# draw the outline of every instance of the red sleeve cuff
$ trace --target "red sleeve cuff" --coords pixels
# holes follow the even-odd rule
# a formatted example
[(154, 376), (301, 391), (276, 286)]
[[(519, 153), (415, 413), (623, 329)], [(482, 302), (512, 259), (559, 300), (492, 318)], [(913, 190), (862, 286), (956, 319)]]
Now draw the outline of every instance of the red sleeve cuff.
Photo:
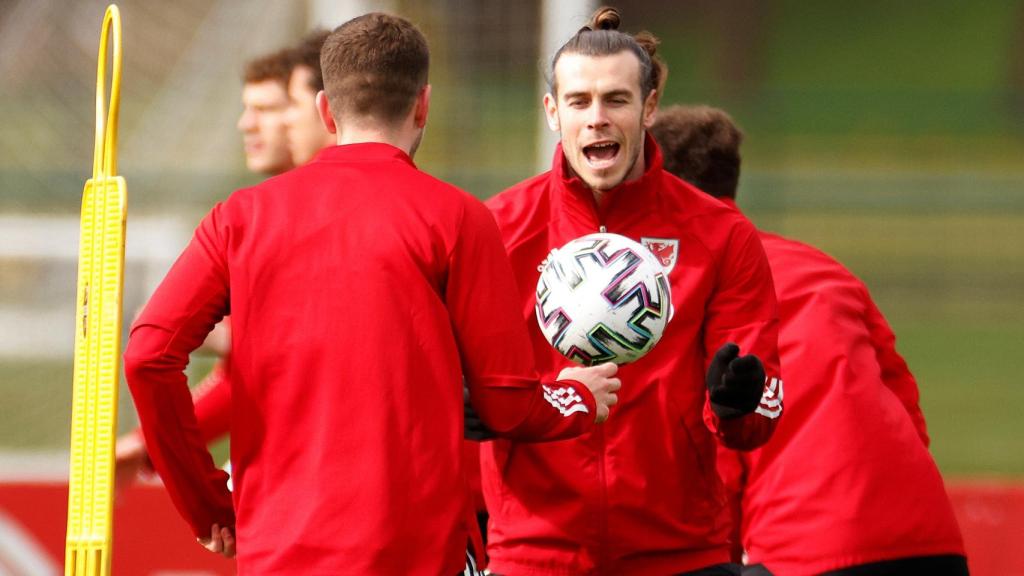
[(580, 398), (575, 404), (585, 406), (585, 412), (591, 414), (595, 419), (597, 414), (596, 399), (593, 394), (586, 385), (576, 380), (570, 379), (558, 380), (554, 384), (572, 388)]

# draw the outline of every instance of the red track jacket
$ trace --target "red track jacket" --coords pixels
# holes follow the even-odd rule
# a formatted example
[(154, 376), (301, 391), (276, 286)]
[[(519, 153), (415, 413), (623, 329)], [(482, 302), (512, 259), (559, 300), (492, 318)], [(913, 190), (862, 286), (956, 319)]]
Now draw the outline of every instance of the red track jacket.
[[(550, 385), (570, 388), (589, 411), (566, 417), (545, 398), (534, 368), (529, 340), (515, 304), (514, 280), (492, 218), (482, 204), (466, 194), (417, 170), (405, 152), (383, 143), (328, 147), (310, 164), (235, 194), (212, 210), (135, 323), (125, 355), (125, 372), (138, 410), (149, 453), (172, 498), (197, 535), (208, 535), (212, 523), (236, 527), (240, 574), (454, 574), (463, 568), (470, 511), (462, 462), (461, 376), (465, 375), (480, 416), (494, 431), (523, 439), (566, 438), (592, 429), (594, 397), (578, 383), (562, 382)], [(232, 314), (231, 410), (234, 505), (200, 435), (183, 371), (190, 351), (198, 347), (217, 321)]]
[(939, 472), (927, 449), (928, 438), (915, 380), (901, 356), (896, 352), (894, 335), (863, 284), (839, 263), (812, 247), (764, 232), (760, 236), (771, 265), (780, 305), (779, 349), (786, 376), (786, 413), (770, 442), (758, 450), (743, 454), (722, 454), (720, 461), (728, 486), (742, 491), (742, 541), (751, 564), (764, 563), (774, 574), (799, 576), (901, 557), (964, 553), (960, 533)]
[(539, 371), (550, 377), (569, 363), (545, 341), (533, 315), (538, 266), (550, 249), (602, 228), (637, 240), (656, 239), (663, 262), (674, 264), (670, 276), (675, 314), (658, 345), (645, 358), (621, 368), (622, 387), (613, 418), (589, 434), (573, 440), (543, 444), (499, 440), (485, 444), (482, 452), (484, 492), (491, 517), (488, 548), (493, 572), (512, 575), (615, 574), (670, 574), (728, 561), (729, 518), (723, 489), (715, 467), (717, 439), (732, 447), (753, 448), (768, 440), (782, 407), (720, 423), (710, 410), (705, 386), (706, 367), (717, 348), (731, 340), (761, 359), (770, 378), (779, 377), (776, 343), (776, 305), (769, 267), (754, 228), (742, 216), (663, 170), (660, 151), (649, 137), (645, 147), (646, 171), (642, 177), (606, 193), (601, 206), (596, 206), (591, 191), (569, 173), (559, 147), (552, 171), (521, 183), (488, 201), (497, 220), (518, 281), (520, 310), (528, 321)]

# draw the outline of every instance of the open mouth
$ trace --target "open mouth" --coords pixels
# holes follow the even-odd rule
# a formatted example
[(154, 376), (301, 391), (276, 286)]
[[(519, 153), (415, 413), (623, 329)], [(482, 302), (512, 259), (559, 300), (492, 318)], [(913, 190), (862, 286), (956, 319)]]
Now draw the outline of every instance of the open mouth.
[(582, 150), (589, 166), (595, 169), (605, 169), (615, 164), (620, 148), (620, 144), (612, 142), (599, 142), (588, 146), (584, 146)]

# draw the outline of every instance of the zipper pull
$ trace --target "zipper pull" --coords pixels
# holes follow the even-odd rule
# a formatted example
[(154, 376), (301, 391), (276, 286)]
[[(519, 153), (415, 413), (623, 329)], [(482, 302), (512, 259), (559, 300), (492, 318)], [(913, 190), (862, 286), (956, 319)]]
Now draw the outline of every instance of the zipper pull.
[(602, 233), (607, 233), (607, 229), (606, 226), (602, 225), (600, 226), (599, 227), (599, 232)]

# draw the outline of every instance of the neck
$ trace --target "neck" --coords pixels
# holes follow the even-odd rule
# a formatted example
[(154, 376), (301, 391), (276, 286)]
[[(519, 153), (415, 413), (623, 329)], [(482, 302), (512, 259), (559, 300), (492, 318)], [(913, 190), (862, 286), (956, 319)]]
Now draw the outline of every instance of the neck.
[(419, 131), (408, 130), (405, 126), (396, 129), (377, 126), (370, 126), (364, 127), (350, 124), (343, 129), (339, 128), (336, 141), (338, 145), (366, 143), (380, 143), (389, 144), (402, 150), (412, 158), (418, 141)]

